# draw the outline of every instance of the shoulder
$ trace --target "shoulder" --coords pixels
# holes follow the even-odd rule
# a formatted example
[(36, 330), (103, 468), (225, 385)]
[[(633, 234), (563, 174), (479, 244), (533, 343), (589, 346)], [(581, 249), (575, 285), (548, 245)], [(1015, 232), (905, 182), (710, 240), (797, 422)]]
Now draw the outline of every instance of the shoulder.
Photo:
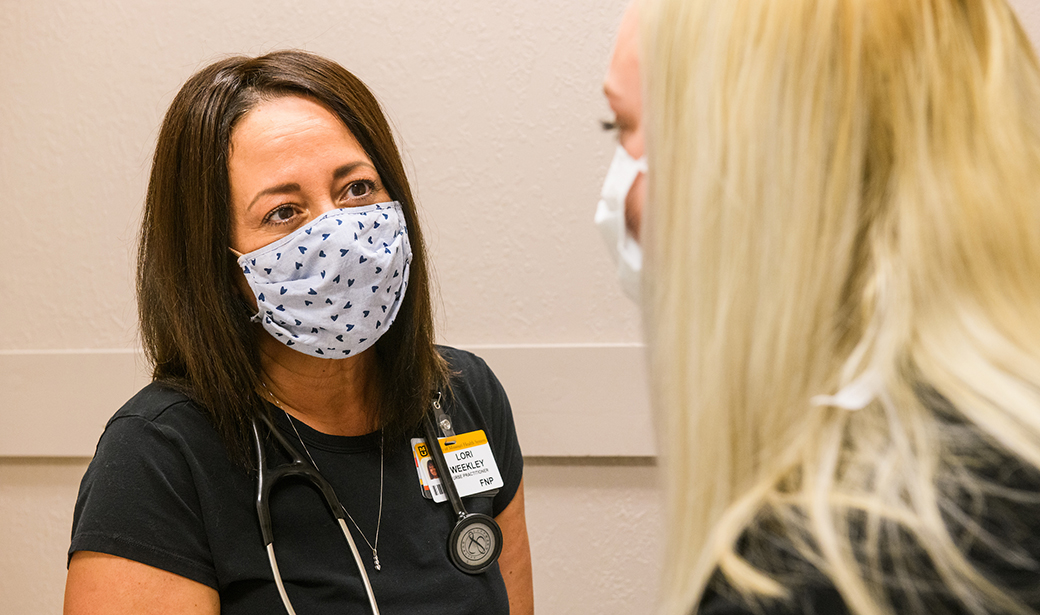
[(449, 369), (454, 377), (481, 376), (493, 375), (490, 369), (484, 360), (472, 352), (448, 346), (438, 345), (436, 349), (449, 365)]
[[(952, 539), (975, 570), (995, 586), (1034, 609), (1040, 605), (1040, 471), (979, 438), (978, 434), (965, 432), (960, 435), (973, 446), (973, 455), (961, 459), (955, 471), (948, 469), (940, 473), (938, 484), (943, 502), (944, 521)], [(737, 554), (779, 582), (790, 592), (789, 600), (751, 600), (737, 593), (717, 570), (704, 596), (698, 614), (703, 615), (826, 613), (845, 613), (849, 612), (833, 582), (801, 553), (788, 533), (794, 531), (790, 525), (782, 526), (773, 515), (760, 514), (745, 530), (737, 544)], [(952, 615), (971, 612), (953, 593), (918, 540), (890, 522), (880, 522), (878, 544), (882, 546), (876, 588), (896, 612), (940, 612)], [(865, 543), (864, 514), (850, 516), (851, 538), (859, 555), (874, 547)], [(813, 540), (806, 527), (797, 528), (799, 544), (811, 544)]]
[(168, 413), (176, 413), (185, 411), (198, 412), (194, 404), (187, 395), (169, 386), (159, 382), (152, 382), (143, 388), (126, 402), (112, 417), (108, 422), (108, 426), (122, 419), (135, 418), (147, 422), (160, 422), (169, 418)]
[(1040, 470), (1024, 460), (1010, 453), (982, 433), (966, 440), (971, 446), (971, 451), (960, 456), (958, 464), (944, 473), (945, 512), (954, 512), (944, 517), (951, 535), (971, 563), (990, 580), (1033, 608), (1040, 608)]
[(703, 595), (697, 615), (844, 615), (849, 612), (840, 594), (830, 580), (803, 556), (772, 514), (760, 513), (746, 528), (736, 544), (736, 552), (750, 564), (778, 582), (789, 592), (787, 598), (773, 599), (743, 595), (727, 582), (726, 578), (717, 568)]
[(206, 440), (220, 442), (209, 420), (196, 404), (185, 394), (168, 385), (158, 382), (152, 382), (127, 401), (109, 420), (98, 446), (98, 453), (115, 437), (123, 445), (142, 444), (141, 440), (134, 440), (146, 432), (174, 441)]
[(211, 494), (227, 492), (226, 477), (232, 476), (233, 469), (215, 431), (205, 416), (188, 397), (167, 386), (154, 383), (147, 386), (120, 408), (107, 424), (81, 482), (73, 517), (72, 538), (69, 555), (77, 551), (96, 551), (147, 564), (214, 587), (216, 582), (207, 544), (205, 525), (207, 510), (203, 500)]
[(698, 615), (846, 615), (850, 612), (839, 594), (832, 586), (822, 584), (804, 584), (786, 600), (758, 600), (742, 597), (722, 581), (718, 579), (705, 591), (697, 611)]
[(98, 441), (94, 456), (81, 483), (81, 497), (92, 491), (103, 492), (105, 488), (143, 492), (156, 485), (194, 492), (193, 482), (199, 475), (202, 468), (231, 468), (233, 464), (209, 418), (187, 395), (161, 383), (151, 383), (126, 402), (109, 420)]
[(492, 414), (504, 412), (511, 415), (507, 397), (501, 384), (491, 369), (484, 360), (471, 352), (445, 346), (438, 346), (437, 350), (449, 365), (449, 396), (455, 399), (460, 405), (473, 407), (488, 418), (493, 418), (488, 414), (489, 410)]
[(167, 471), (183, 470), (185, 465), (202, 457), (226, 459), (225, 450), (208, 417), (187, 395), (167, 385), (153, 381), (124, 404), (109, 420), (99, 441), (87, 478), (97, 473), (106, 474), (114, 467), (131, 465), (140, 468), (142, 464)]
[(496, 496), (494, 506), (496, 515), (506, 508), (518, 489), (523, 474), (523, 460), (510, 405), (505, 391), (492, 371), (481, 358), (470, 352), (439, 345), (438, 350), (448, 363), (451, 374), (450, 388), (446, 393), (448, 411), (457, 432), (469, 431), (479, 429), (484, 430), (505, 484)]

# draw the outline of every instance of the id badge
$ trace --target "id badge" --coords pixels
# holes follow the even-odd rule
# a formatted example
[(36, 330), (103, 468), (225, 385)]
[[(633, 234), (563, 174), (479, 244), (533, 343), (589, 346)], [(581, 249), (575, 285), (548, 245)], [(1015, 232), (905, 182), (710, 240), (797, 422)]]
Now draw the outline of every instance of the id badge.
[[(491, 495), (503, 485), (501, 476), (486, 436), (482, 429), (446, 438), (438, 438), (439, 444), (444, 454), (446, 464), (451, 474), (460, 498), (475, 495)], [(431, 498), (436, 502), (444, 502), (448, 498), (424, 439), (415, 438), (410, 441), (418, 476), (424, 497)]]

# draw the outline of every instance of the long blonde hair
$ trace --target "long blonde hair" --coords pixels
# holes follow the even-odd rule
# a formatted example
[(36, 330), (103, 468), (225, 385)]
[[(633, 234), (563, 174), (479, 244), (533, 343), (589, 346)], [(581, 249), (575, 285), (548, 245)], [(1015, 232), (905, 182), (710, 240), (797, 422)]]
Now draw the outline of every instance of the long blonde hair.
[[(948, 530), (939, 509), (952, 504), (937, 479), (967, 463), (944, 435), (950, 424), (921, 393), (931, 392), (987, 443), (1040, 468), (1040, 73), (1030, 43), (1004, 0), (648, 0), (643, 3), (643, 60), (650, 182), (644, 246), (647, 255), (644, 306), (653, 398), (667, 483), (669, 532), (662, 613), (693, 612), (715, 569), (746, 595), (784, 597), (786, 588), (738, 555), (735, 542), (763, 511), (772, 511), (804, 557), (830, 578), (854, 613), (892, 612), (877, 583), (883, 558), (910, 557), (906, 552), (881, 554), (880, 527), (896, 527), (926, 553), (948, 590), (974, 612), (1032, 612), (974, 569)], [(809, 401), (866, 378), (874, 382), (872, 401), (858, 412)]]

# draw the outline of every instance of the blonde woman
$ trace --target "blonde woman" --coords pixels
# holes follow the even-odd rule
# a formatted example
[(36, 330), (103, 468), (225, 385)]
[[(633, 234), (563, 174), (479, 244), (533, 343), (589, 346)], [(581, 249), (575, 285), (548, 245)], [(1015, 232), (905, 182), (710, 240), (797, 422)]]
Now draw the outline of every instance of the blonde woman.
[(640, 239), (646, 262), (642, 294), (669, 503), (669, 537), (663, 613), (1032, 613), (1040, 611), (1040, 74), (1028, 40), (1004, 0), (649, 0), (642, 5), (641, 62), (649, 192)]

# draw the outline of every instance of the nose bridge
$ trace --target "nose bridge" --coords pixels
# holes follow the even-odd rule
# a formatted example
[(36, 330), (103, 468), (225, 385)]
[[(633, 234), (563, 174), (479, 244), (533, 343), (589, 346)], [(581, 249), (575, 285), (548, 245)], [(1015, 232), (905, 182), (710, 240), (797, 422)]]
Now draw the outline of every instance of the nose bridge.
[(330, 212), (342, 208), (342, 205), (337, 197), (332, 193), (331, 189), (325, 189), (321, 190), (316, 190), (310, 194), (310, 208), (313, 219)]
[(338, 208), (338, 198), (334, 192), (335, 188), (334, 182), (330, 179), (328, 170), (311, 160), (297, 161), (293, 168), (296, 181), (299, 186), (299, 197), (302, 202), (300, 203), (307, 212), (310, 219), (316, 218)]
[(331, 196), (326, 196), (314, 203), (313, 210), (313, 214), (315, 218), (340, 208)]

